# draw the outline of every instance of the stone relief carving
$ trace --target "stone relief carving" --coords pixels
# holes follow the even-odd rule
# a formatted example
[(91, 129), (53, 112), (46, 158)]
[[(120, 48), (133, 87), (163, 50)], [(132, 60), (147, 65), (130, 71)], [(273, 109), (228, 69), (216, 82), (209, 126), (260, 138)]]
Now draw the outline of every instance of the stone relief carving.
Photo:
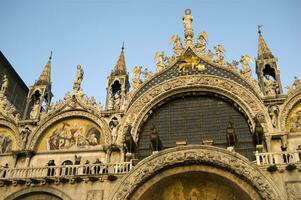
[(89, 190), (87, 193), (87, 195), (86, 200), (101, 200), (103, 199), (103, 195), (104, 191), (102, 190)]
[(287, 182), (286, 185), (286, 189), (288, 197), (288, 200), (300, 200), (301, 198), (301, 194), (300, 190), (301, 186), (301, 182), (299, 181), (293, 181), (291, 182)]
[(177, 147), (163, 151), (159, 154), (149, 157), (135, 167), (136, 168), (123, 178), (116, 190), (112, 193), (111, 200), (122, 200), (129, 199), (130, 195), (138, 185), (148, 179), (154, 174), (158, 173), (159, 171), (176, 165), (178, 166), (185, 163), (190, 162), (208, 164), (217, 167), (221, 167), (241, 177), (254, 187), (255, 187), (262, 198), (267, 200), (284, 199), (273, 185), (270, 179), (263, 174), (256, 166), (243, 157), (232, 153), (226, 150), (222, 150), (215, 147), (199, 146)]

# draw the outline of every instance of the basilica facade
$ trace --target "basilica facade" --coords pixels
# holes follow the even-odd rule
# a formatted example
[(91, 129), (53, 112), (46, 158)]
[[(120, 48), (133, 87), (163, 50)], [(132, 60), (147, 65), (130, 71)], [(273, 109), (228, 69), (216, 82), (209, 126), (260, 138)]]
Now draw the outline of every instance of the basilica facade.
[[(51, 55), (36, 83), (28, 88), (1, 53), (0, 132), (0, 199), (9, 200), (21, 199), (30, 200), (44, 199), (51, 200), (128, 200), (301, 200), (301, 81), (297, 77), (286, 93), (283, 90), (277, 58), (268, 47), (259, 26), (258, 31), (258, 48), (257, 57), (254, 61), (249, 55), (242, 55), (238, 61), (225, 61), (225, 46), (217, 44), (213, 49), (208, 49), (208, 34), (204, 31), (197, 35), (193, 31), (193, 16), (188, 8), (183, 15), (184, 36), (173, 35), (171, 39), (173, 46), (173, 55), (167, 56), (162, 52), (155, 53), (156, 69), (155, 73), (140, 66), (134, 67), (130, 77), (126, 67), (124, 46), (113, 70), (108, 76), (106, 100), (103, 105), (91, 97), (87, 97), (80, 86), (85, 74), (82, 67), (78, 65), (72, 92), (67, 92), (64, 99), (52, 103), (51, 76)], [(252, 76), (251, 65), (256, 67), (256, 77)]]

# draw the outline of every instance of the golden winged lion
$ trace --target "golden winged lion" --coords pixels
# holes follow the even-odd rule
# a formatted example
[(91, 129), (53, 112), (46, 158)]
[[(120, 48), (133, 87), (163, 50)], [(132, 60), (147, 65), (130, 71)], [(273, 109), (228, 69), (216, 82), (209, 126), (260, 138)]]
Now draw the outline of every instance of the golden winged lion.
[(180, 72), (184, 72), (187, 69), (191, 68), (192, 70), (196, 70), (201, 71), (205, 70), (205, 65), (200, 63), (201, 59), (195, 56), (190, 56), (184, 55), (180, 57), (180, 61), (182, 61), (181, 65), (180, 63), (178, 69)]

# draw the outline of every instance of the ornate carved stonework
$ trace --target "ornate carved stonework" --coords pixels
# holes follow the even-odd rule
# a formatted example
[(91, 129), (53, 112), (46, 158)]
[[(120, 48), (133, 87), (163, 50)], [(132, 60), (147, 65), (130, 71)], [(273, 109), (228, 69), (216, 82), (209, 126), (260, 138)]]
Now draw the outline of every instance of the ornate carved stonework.
[(132, 193), (144, 182), (149, 179), (154, 175), (165, 169), (175, 166), (179, 166), (191, 163), (209, 165), (213, 167), (222, 168), (236, 175), (247, 182), (249, 184), (258, 192), (262, 199), (271, 200), (283, 200), (284, 198), (275, 186), (270, 178), (263, 173), (260, 169), (243, 157), (238, 154), (218, 148), (210, 146), (182, 146), (180, 147), (172, 148), (153, 155), (145, 159), (141, 162), (117, 184), (109, 199), (114, 200), (121, 200), (130, 199)]

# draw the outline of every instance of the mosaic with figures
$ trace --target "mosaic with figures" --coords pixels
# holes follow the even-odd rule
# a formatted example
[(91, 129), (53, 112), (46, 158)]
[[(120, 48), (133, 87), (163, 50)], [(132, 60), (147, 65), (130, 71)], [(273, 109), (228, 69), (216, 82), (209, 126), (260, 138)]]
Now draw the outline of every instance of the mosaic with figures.
[(46, 133), (42, 141), (39, 146), (38, 150), (62, 150), (83, 149), (91, 149), (100, 147), (103, 143), (104, 139), (98, 127), (92, 122), (88, 120), (84, 119), (69, 119), (60, 122), (49, 128)]
[(10, 153), (14, 150), (16, 149), (16, 142), (13, 136), (13, 132), (9, 129), (4, 127), (0, 127), (0, 153)]

